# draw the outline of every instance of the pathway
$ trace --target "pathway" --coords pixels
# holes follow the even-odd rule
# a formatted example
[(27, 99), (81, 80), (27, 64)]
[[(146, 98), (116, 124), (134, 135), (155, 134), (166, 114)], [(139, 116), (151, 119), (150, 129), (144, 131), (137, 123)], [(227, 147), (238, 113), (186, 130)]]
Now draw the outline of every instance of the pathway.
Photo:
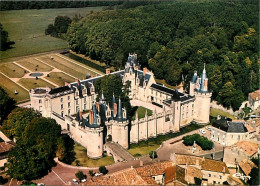
[(126, 161), (129, 161), (134, 160), (134, 157), (126, 150), (120, 145), (116, 143), (111, 142), (107, 142), (106, 144), (107, 148), (109, 148), (115, 155), (120, 157)]
[(8, 76), (1, 72), (0, 72), (2, 75), (9, 79), (16, 84), (24, 89), (29, 92), (29, 89), (26, 88), (15, 81), (14, 82), (13, 78), (9, 78)]

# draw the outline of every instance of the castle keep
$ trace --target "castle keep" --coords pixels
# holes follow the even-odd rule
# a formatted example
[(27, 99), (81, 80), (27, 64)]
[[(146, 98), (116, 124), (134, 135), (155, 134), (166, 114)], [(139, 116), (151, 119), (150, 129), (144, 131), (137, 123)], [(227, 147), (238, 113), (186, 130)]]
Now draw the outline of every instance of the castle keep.
[[(149, 104), (153, 106), (153, 114), (150, 116), (146, 113), (145, 117), (140, 119), (137, 114), (134, 121), (127, 117), (126, 110), (123, 106), (120, 97), (117, 101), (114, 96), (111, 102), (107, 102), (103, 93), (97, 103), (96, 99), (98, 95), (95, 91), (95, 81), (103, 76), (101, 76), (79, 81), (78, 79), (75, 83), (67, 84), (65, 86), (52, 89), (50, 88), (37, 88), (30, 90), (31, 107), (41, 112), (44, 117), (50, 117), (54, 119), (61, 125), (62, 129), (68, 131), (72, 138), (83, 146), (87, 148), (87, 153), (90, 158), (98, 158), (102, 157), (105, 142), (112, 141), (127, 149), (130, 143), (136, 143), (141, 140), (145, 140), (152, 137), (162, 134), (179, 131), (181, 127), (188, 125), (192, 121), (205, 124), (209, 122), (209, 117), (211, 93), (208, 90), (208, 79), (206, 74), (205, 65), (201, 78), (195, 72), (190, 84), (189, 94), (178, 91), (177, 89), (173, 90), (155, 82), (154, 75), (145, 68), (140, 70), (136, 54), (130, 54), (124, 70), (106, 74), (112, 74), (120, 76), (124, 84), (129, 83), (129, 99), (141, 102), (143, 107)], [(89, 110), (87, 113), (81, 112)], [(148, 110), (152, 108), (147, 106)]]

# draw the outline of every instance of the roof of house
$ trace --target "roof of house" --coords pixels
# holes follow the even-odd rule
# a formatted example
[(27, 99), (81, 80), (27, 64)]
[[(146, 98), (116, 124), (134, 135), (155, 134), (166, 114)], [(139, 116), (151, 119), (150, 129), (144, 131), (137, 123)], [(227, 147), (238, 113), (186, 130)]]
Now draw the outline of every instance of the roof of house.
[(248, 176), (250, 173), (252, 169), (253, 168), (257, 166), (250, 160), (244, 159), (243, 161), (239, 162), (239, 165), (243, 172)]
[(255, 101), (260, 100), (260, 90), (257, 90), (251, 93), (249, 93), (249, 96)]
[(13, 146), (12, 144), (5, 142), (0, 142), (0, 155), (2, 153), (6, 153), (6, 152), (10, 151)]
[(245, 126), (247, 129), (249, 133), (255, 132), (256, 130), (250, 125), (246, 123)]
[(53, 88), (49, 93), (50, 95), (63, 92), (71, 90), (71, 88), (67, 86), (62, 86), (64, 87)]
[(235, 133), (243, 133), (248, 131), (244, 124), (244, 122), (233, 122), (229, 121), (226, 119), (221, 119), (214, 121), (212, 125), (214, 127), (222, 130), (226, 132)]
[(176, 179), (176, 166), (172, 166), (165, 169), (165, 184), (169, 183)]
[(186, 172), (186, 176), (194, 177), (201, 178), (202, 178), (202, 174), (200, 169), (197, 168), (192, 166), (188, 166)]
[(226, 165), (226, 163), (220, 161), (208, 159), (204, 159), (201, 164), (201, 169), (204, 170), (216, 172), (229, 173), (229, 171)]
[(220, 161), (208, 159), (196, 156), (191, 155), (179, 154), (175, 154), (176, 163), (180, 165), (200, 165), (202, 170), (212, 171), (217, 172), (229, 173), (228, 169), (225, 163)]
[(258, 148), (260, 148), (260, 145), (249, 141), (240, 141), (234, 144), (234, 146), (235, 146), (244, 152), (249, 156), (253, 156), (254, 154), (258, 152)]

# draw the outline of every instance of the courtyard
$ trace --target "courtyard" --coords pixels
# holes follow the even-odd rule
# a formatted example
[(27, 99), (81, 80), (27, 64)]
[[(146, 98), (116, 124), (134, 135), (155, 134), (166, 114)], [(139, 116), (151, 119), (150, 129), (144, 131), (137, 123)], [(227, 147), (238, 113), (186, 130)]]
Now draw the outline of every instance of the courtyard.
[(29, 101), (29, 90), (33, 88), (42, 87), (49, 87), (53, 88), (61, 86), (64, 86), (65, 82), (71, 83), (75, 81), (75, 79), (84, 79), (88, 76), (94, 77), (102, 75), (103, 73), (84, 64), (80, 63), (61, 54), (57, 53), (51, 53), (49, 54), (41, 55), (33, 57), (25, 57), (19, 60), (0, 64), (0, 86), (3, 87), (8, 94), (19, 103)]

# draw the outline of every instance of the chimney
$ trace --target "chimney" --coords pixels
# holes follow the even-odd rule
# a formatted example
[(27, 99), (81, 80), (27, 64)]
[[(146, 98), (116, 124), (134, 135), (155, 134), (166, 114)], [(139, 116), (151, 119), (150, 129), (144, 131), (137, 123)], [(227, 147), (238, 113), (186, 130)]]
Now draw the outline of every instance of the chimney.
[(90, 110), (89, 113), (89, 123), (92, 124), (93, 124), (93, 110)]
[(79, 87), (80, 83), (79, 79), (76, 79), (77, 84)]
[(79, 118), (81, 122), (82, 120), (82, 111), (79, 112)]
[(143, 73), (144, 77), (145, 75), (148, 71), (148, 70), (145, 66), (143, 69)]
[(106, 74), (110, 74), (110, 68), (107, 68), (106, 70)]
[(137, 61), (137, 54), (134, 53), (134, 56)]
[(100, 106), (99, 102), (96, 102), (96, 107), (98, 112), (100, 112)]
[(143, 161), (140, 160), (140, 167), (144, 166), (143, 165)]
[(113, 113), (115, 118), (117, 114), (117, 104), (115, 102), (113, 106), (114, 112)]

